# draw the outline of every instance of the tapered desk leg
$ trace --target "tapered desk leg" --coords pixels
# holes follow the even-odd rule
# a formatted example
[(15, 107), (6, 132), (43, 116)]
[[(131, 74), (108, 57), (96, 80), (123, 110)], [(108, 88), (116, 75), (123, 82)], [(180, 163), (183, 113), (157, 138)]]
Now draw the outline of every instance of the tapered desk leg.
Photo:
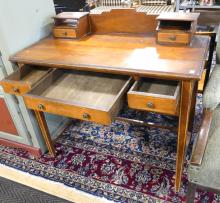
[(46, 121), (45, 117), (43, 112), (39, 111), (35, 111), (37, 110), (33, 111), (35, 112), (36, 118), (38, 122), (39, 126), (41, 130), (41, 132), (44, 138), (45, 143), (48, 148), (50, 154), (55, 157), (56, 156), (56, 152), (51, 138), (50, 135)]
[(175, 191), (178, 192), (180, 188), (181, 182), (182, 173), (184, 165), (185, 156), (186, 144), (188, 129), (189, 118), (191, 107), (192, 91), (193, 93), (192, 86), (192, 82), (190, 81), (182, 81), (181, 89), (180, 106), (179, 119), (178, 134), (177, 151), (176, 168), (175, 187)]

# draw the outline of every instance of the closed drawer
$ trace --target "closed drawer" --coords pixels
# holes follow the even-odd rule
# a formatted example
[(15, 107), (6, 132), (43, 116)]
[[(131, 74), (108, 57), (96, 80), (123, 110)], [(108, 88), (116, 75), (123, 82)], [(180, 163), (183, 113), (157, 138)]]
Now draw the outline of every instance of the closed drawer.
[(54, 28), (53, 31), (53, 36), (57, 38), (77, 38), (76, 30), (74, 29), (66, 28), (68, 29), (62, 28)]
[(35, 66), (23, 65), (22, 68), (20, 68), (10, 75), (8, 76), (0, 82), (3, 88), (6, 93), (18, 95), (22, 95), (29, 91), (30, 90), (44, 77), (52, 70), (52, 68), (48, 68)]
[(173, 115), (177, 115), (178, 103), (179, 105), (180, 86), (178, 82), (174, 81), (170, 81), (144, 78), (140, 80), (135, 82), (131, 88), (128, 93), (128, 104), (130, 108), (144, 110), (161, 113), (169, 114)]
[(121, 108), (125, 97), (128, 90), (131, 79), (127, 76), (122, 76), (88, 72), (65, 70), (60, 70), (60, 69), (52, 72), (37, 86), (28, 93), (24, 95), (24, 99), (28, 108), (41, 111), (65, 116), (94, 122), (107, 125), (110, 124)]
[(157, 34), (157, 39), (158, 43), (171, 44), (182, 44), (186, 45), (190, 43), (190, 37), (191, 37), (190, 33), (185, 32), (187, 33), (182, 32), (184, 33), (168, 32), (160, 32), (160, 30)]

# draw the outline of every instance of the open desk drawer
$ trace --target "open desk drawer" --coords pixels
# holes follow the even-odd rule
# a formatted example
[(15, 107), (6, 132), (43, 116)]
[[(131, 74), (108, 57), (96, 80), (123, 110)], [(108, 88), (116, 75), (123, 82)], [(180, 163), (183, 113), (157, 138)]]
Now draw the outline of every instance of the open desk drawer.
[(45, 79), (27, 94), (24, 95), (24, 99), (28, 108), (41, 111), (65, 116), (94, 122), (107, 125), (111, 123), (112, 120), (118, 113), (123, 104), (123, 96), (125, 96), (131, 80), (128, 76), (122, 76), (107, 74), (87, 72), (57, 69), (49, 74)]
[(22, 95), (26, 93), (32, 89), (38, 82), (52, 70), (52, 68), (39, 67), (37, 66), (25, 65), (21, 68), (20, 68), (10, 75), (0, 82), (3, 88), (6, 93), (18, 95)]
[(168, 114), (175, 115), (177, 114), (177, 109), (179, 101), (179, 97), (180, 89), (179, 83), (175, 81), (161, 80), (155, 79), (143, 78), (140, 80), (135, 82), (133, 86), (131, 88), (128, 93), (128, 106), (131, 108), (150, 111), (155, 112)]

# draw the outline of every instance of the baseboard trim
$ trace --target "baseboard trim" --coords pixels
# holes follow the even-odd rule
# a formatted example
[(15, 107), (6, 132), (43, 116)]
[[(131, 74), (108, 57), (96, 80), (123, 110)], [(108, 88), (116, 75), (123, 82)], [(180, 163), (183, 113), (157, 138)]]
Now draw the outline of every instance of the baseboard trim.
[(42, 154), (41, 149), (39, 148), (34, 147), (20, 143), (13, 141), (1, 138), (0, 139), (0, 144), (6, 146), (10, 147), (21, 148), (27, 151), (36, 157), (40, 157)]

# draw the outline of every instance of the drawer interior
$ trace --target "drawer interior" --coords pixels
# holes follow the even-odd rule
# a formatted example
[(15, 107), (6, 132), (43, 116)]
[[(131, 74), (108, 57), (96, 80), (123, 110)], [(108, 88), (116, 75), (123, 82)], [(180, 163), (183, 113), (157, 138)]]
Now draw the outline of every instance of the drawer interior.
[(164, 21), (160, 21), (160, 28), (164, 30), (182, 30), (187, 31), (191, 29), (191, 21), (184, 21), (168, 20), (162, 20)]
[(49, 72), (49, 69), (47, 68), (37, 66), (33, 66), (25, 65), (20, 69), (14, 72), (14, 73), (7, 77), (7, 80), (20, 81), (21, 81), (33, 84), (37, 82)]
[(28, 93), (34, 95), (51, 99), (58, 101), (62, 101), (73, 104), (92, 108), (104, 110), (108, 110), (114, 103), (123, 86), (128, 82), (129, 77), (109, 74), (98, 73), (70, 70), (63, 70), (59, 69), (52, 72), (48, 76), (44, 81)]
[(179, 86), (177, 81), (172, 81), (156, 79), (143, 78), (135, 83), (132, 89), (132, 91), (142, 92), (143, 93), (155, 95), (159, 95), (170, 96), (170, 97), (175, 96), (176, 93), (177, 95), (177, 91), (179, 88)]
[(10, 75), (1, 81), (1, 85), (2, 85), (5, 92), (11, 94), (20, 95), (20, 96), (28, 92), (29, 91), (42, 79), (51, 71), (52, 71), (52, 68), (36, 66), (27, 65), (23, 65), (22, 67), (18, 69)]

